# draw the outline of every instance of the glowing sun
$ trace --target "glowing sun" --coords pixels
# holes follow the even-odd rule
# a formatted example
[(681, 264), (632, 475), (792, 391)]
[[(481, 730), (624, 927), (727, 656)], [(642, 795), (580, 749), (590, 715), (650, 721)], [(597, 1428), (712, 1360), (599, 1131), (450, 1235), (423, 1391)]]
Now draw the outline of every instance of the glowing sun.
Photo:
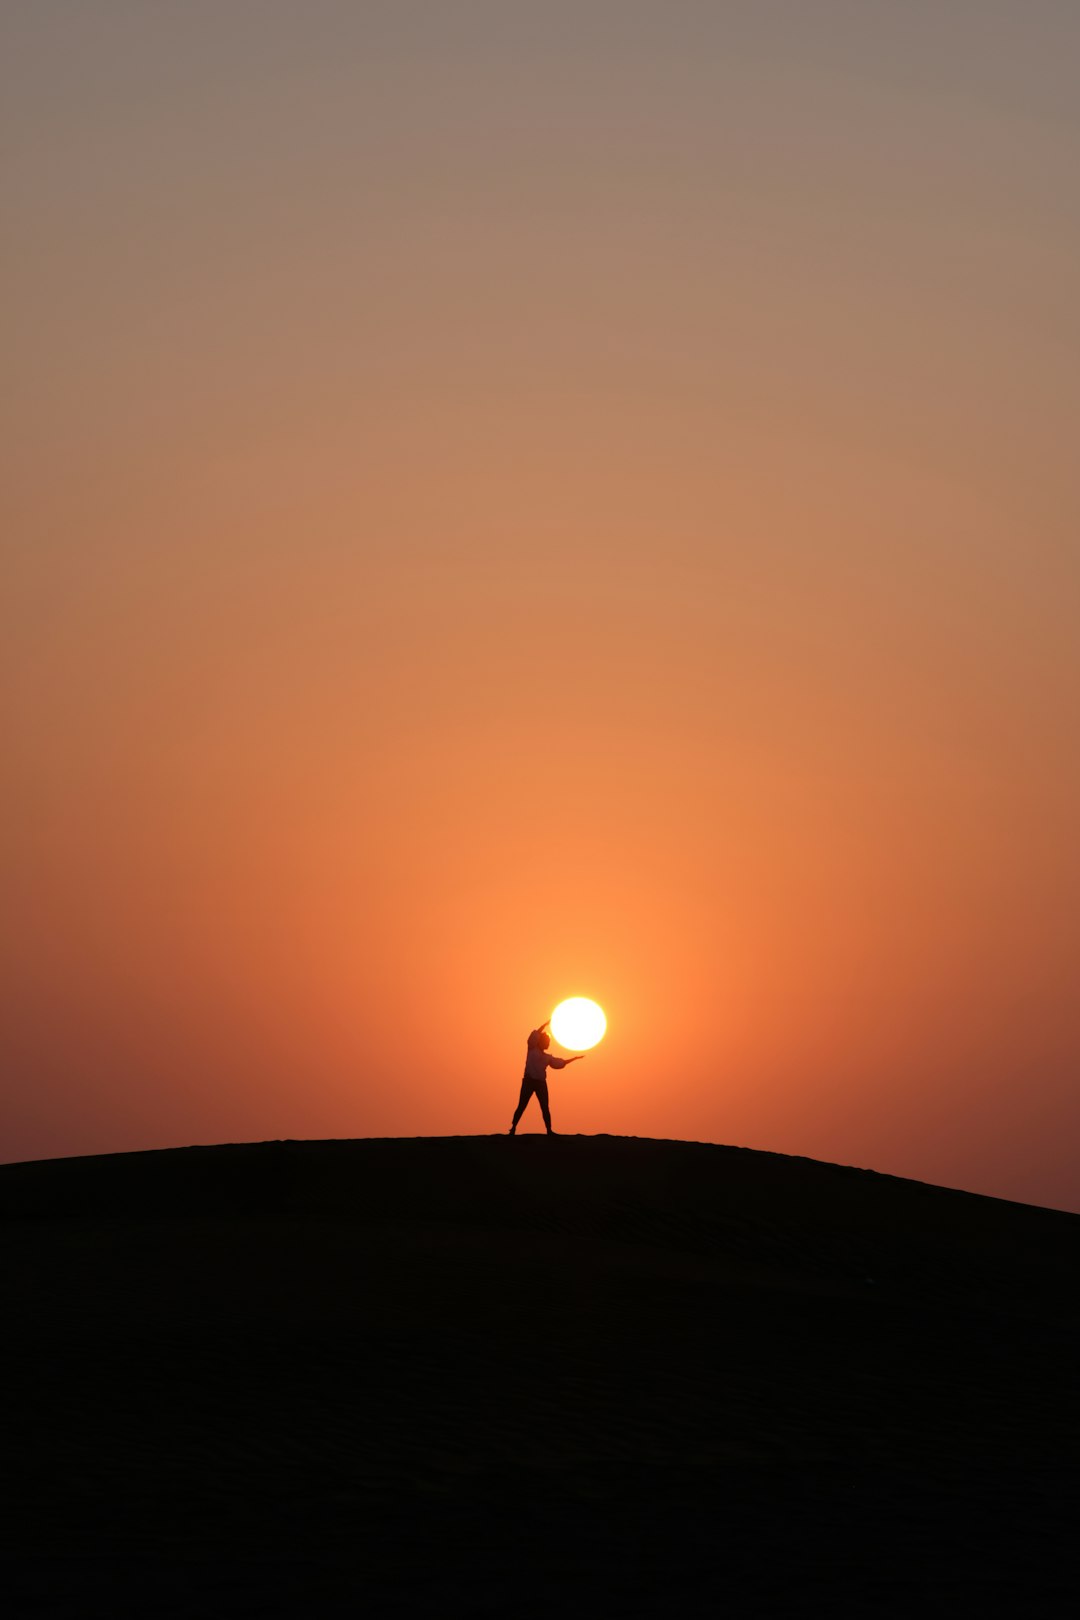
[(606, 1018), (601, 1006), (588, 998), (574, 997), (563, 1001), (555, 1008), (550, 1023), (553, 1036), (562, 1047), (572, 1051), (583, 1051), (593, 1047), (603, 1038), (606, 1030)]

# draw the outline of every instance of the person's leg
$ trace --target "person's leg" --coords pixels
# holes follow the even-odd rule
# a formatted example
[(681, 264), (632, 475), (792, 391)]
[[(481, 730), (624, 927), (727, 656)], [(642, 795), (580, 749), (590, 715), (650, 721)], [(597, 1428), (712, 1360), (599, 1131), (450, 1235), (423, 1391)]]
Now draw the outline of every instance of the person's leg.
[(527, 1079), (523, 1079), (520, 1092), (519, 1101), (513, 1117), (510, 1134), (514, 1134), (534, 1088)]
[(549, 1104), (549, 1096), (546, 1078), (536, 1082), (535, 1089), (541, 1109), (547, 1132), (552, 1134), (552, 1128)]

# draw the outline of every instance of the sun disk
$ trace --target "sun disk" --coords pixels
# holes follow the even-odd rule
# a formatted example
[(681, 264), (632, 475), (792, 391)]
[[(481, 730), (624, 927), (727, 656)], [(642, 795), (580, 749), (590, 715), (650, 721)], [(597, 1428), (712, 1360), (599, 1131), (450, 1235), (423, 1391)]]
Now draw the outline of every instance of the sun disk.
[(595, 1002), (585, 997), (575, 997), (564, 1000), (556, 1007), (551, 1018), (551, 1032), (561, 1046), (572, 1051), (585, 1051), (596, 1045), (604, 1036), (606, 1029), (606, 1018), (602, 1008)]

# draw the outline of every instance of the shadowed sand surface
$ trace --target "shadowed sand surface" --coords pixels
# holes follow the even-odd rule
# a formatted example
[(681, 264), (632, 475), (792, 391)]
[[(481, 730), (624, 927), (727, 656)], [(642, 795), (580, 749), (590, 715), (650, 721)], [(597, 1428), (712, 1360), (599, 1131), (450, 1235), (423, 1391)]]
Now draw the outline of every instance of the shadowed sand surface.
[(3, 1591), (9, 1613), (42, 1615), (707, 1613), (1070, 1614), (1077, 1599), (1080, 1218), (810, 1161), (717, 1146), (633, 1139), (526, 1136), (233, 1145), (0, 1167), (7, 1366), (3, 1392)]

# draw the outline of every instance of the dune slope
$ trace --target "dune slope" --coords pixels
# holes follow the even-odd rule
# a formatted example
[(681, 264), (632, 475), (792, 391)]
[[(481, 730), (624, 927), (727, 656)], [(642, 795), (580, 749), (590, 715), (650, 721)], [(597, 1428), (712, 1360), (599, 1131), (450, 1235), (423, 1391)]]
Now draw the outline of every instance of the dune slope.
[(1070, 1612), (1080, 1591), (1077, 1553), (1080, 1218), (809, 1161), (716, 1146), (630, 1139), (524, 1137), (241, 1144), (0, 1167), (3, 1287), (9, 1316), (0, 1543), (4, 1586), (18, 1614), (411, 1613), (685, 1612), (938, 1614)]

